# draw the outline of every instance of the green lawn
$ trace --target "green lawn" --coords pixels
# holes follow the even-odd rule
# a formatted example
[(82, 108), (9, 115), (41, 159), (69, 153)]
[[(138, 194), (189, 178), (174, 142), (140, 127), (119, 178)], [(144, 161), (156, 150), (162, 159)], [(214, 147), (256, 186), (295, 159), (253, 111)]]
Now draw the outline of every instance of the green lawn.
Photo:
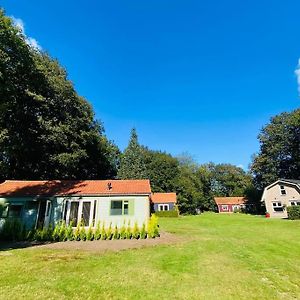
[(183, 238), (184, 242), (167, 246), (159, 246), (97, 255), (89, 253), (30, 249), (22, 249), (0, 252), (1, 265), (0, 278), (0, 299), (37, 298), (45, 298), (62, 299), (66, 298), (89, 299), (280, 299), (300, 299), (300, 222), (294, 221), (265, 219), (261, 217), (235, 214), (231, 215), (207, 214), (198, 216), (182, 217), (178, 219), (160, 219), (161, 228), (174, 233)]

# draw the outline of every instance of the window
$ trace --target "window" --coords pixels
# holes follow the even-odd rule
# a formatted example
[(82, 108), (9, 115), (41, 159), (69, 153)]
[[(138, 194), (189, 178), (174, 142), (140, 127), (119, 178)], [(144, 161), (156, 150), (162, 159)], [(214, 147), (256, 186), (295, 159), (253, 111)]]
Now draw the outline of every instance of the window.
[(222, 205), (222, 209), (223, 211), (227, 211), (228, 209), (228, 205)]
[(284, 210), (281, 202), (279, 200), (278, 202), (274, 202), (272, 203), (274, 212), (283, 212), (283, 210)]
[(72, 223), (72, 226), (76, 227), (77, 225), (78, 220), (78, 216), (79, 202), (72, 201), (70, 206), (70, 210), (69, 223), (73, 222)]
[(128, 215), (129, 213), (129, 201), (118, 200), (114, 200), (112, 201), (111, 202), (111, 207), (110, 214), (113, 215)]
[(294, 206), (300, 206), (300, 201), (296, 200), (292, 200), (294, 201), (290, 201), (291, 205)]
[(12, 204), (11, 204), (8, 209), (8, 217), (18, 218), (21, 217), (22, 207), (22, 205)]
[(158, 207), (158, 211), (168, 211), (169, 209), (169, 204), (159, 204)]
[[(8, 215), (8, 204), (7, 204), (5, 205), (4, 205), (2, 210), (1, 217), (6, 218)], [(0, 207), (0, 213), (1, 211), (1, 205)]]
[(84, 226), (89, 226), (90, 218), (91, 202), (83, 202), (82, 205), (82, 214), (81, 218), (83, 222)]
[(284, 186), (282, 184), (280, 187), (281, 195), (286, 195), (286, 191)]

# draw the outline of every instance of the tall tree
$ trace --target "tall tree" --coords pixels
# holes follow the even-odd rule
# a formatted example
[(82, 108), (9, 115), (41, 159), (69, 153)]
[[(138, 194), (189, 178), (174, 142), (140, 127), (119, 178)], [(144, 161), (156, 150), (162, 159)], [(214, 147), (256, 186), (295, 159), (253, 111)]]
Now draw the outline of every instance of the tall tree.
[(152, 192), (176, 192), (178, 184), (179, 174), (179, 164), (177, 159), (168, 154), (164, 152), (158, 151), (154, 151), (147, 148), (143, 148), (144, 160), (145, 162), (147, 175), (151, 182)]
[(116, 172), (108, 153), (111, 148), (103, 133), (103, 128), (102, 124), (94, 120), (94, 114), (92, 108), (86, 100), (77, 94), (72, 84), (67, 78), (67, 73), (58, 62), (45, 53), (41, 52), (27, 44), (26, 38), (20, 30), (13, 25), (11, 19), (5, 16), (3, 11), (0, 11), (0, 169), (2, 173), (2, 178), (29, 179), (74, 178), (80, 179), (87, 178), (106, 178)]
[(261, 190), (266, 186), (280, 178), (300, 179), (300, 108), (290, 113), (283, 113), (272, 118), (269, 124), (264, 127), (258, 137), (260, 144), (260, 150), (258, 154), (254, 156), (253, 161), (251, 166), (251, 170), (254, 176), (256, 187)]
[(139, 144), (138, 139), (137, 133), (134, 127), (131, 132), (129, 143), (123, 154), (121, 156), (120, 163), (120, 167), (118, 171), (118, 178), (123, 179), (144, 179), (148, 178), (145, 162), (143, 147)]

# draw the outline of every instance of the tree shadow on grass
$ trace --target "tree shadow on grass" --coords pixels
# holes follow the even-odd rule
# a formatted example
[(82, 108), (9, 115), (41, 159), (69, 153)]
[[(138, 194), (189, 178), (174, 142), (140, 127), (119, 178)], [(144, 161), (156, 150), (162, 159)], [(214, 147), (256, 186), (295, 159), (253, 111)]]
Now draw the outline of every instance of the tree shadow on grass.
[(8, 251), (17, 249), (21, 249), (33, 247), (43, 245), (50, 244), (54, 242), (47, 242), (29, 241), (20, 241), (16, 242), (10, 241), (0, 241), (0, 252), (3, 251)]

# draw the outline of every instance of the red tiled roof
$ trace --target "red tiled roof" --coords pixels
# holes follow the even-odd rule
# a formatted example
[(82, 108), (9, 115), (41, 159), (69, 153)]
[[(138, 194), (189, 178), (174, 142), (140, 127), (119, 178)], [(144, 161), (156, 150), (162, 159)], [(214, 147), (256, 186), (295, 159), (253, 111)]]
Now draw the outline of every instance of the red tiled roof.
[(155, 203), (176, 203), (176, 193), (153, 193), (151, 197), (152, 202)]
[(246, 204), (244, 203), (248, 200), (244, 197), (216, 197), (214, 198), (217, 205), (228, 204)]
[(73, 181), (65, 180), (37, 181), (20, 181), (8, 180), (1, 184), (0, 185), (0, 196), (41, 196), (64, 195), (122, 195), (151, 194), (150, 180), (71, 180)]

